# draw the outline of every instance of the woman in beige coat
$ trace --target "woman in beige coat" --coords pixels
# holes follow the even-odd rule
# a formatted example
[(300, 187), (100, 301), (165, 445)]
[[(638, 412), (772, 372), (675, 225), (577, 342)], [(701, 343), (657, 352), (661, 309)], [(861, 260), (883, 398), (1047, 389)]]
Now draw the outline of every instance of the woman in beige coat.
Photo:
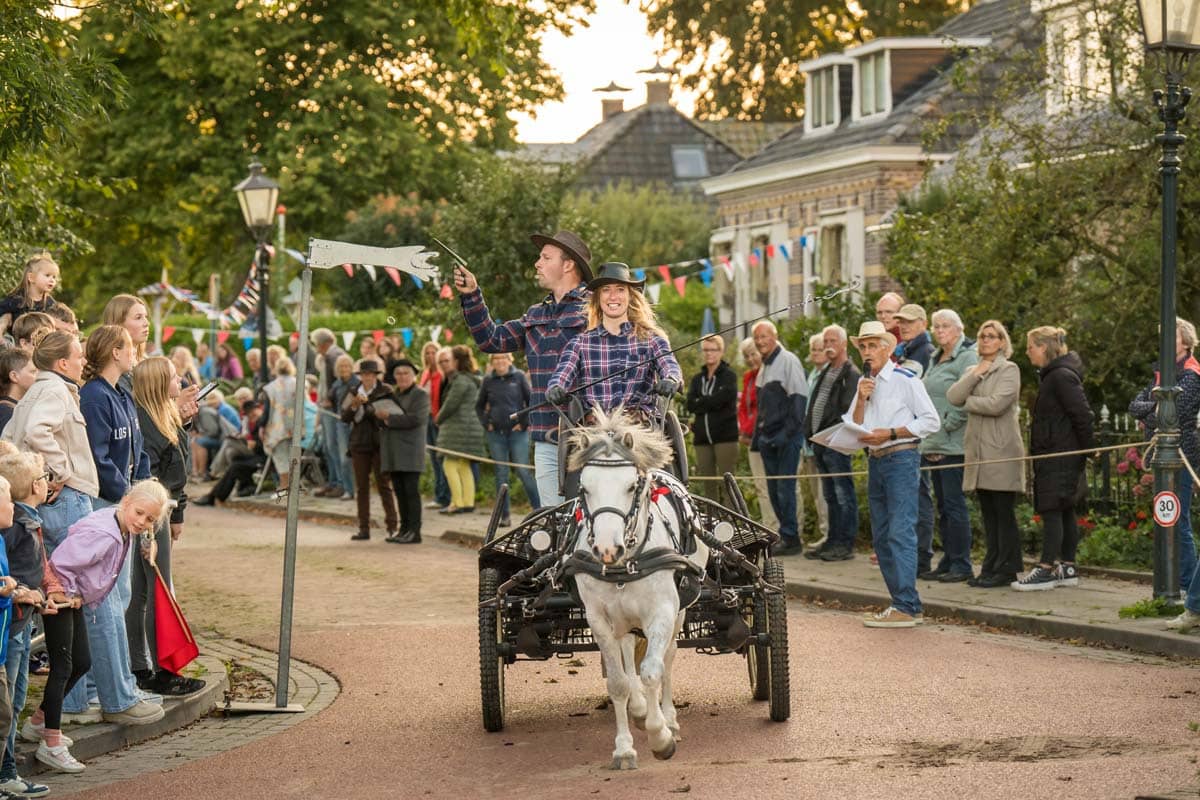
[(985, 528), (986, 552), (979, 576), (967, 582), (972, 586), (991, 588), (1010, 585), (1022, 567), (1020, 536), (1015, 517), (1015, 502), (1025, 486), (1024, 461), (1017, 460), (982, 465), (977, 462), (1000, 459), (1019, 459), (1025, 455), (1018, 421), (1020, 382), (1019, 367), (1009, 359), (1012, 353), (1011, 341), (1003, 323), (990, 319), (979, 328), (976, 345), (980, 361), (946, 391), (950, 404), (966, 409), (967, 419), (964, 440), (965, 463), (963, 491), (977, 491)]

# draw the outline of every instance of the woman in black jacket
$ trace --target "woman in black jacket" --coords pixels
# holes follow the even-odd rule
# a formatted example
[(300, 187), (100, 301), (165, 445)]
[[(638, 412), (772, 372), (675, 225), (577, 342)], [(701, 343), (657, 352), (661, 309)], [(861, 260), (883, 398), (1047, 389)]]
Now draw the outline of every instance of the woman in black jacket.
[(132, 668), (141, 689), (167, 695), (186, 695), (203, 688), (203, 681), (184, 677), (161, 668), (158, 663), (155, 627), (155, 605), (156, 565), (167, 588), (171, 589), (170, 564), (172, 543), (182, 536), (187, 495), (185, 490), (190, 460), (188, 433), (183, 429), (177, 402), (182, 390), (174, 363), (166, 357), (158, 356), (145, 359), (133, 368), (133, 392), (151, 474), (167, 489), (175, 503), (168, 520), (156, 531), (157, 555), (153, 564), (140, 552), (135, 556), (131, 576), (132, 597), (125, 614)]
[[(1083, 364), (1077, 353), (1067, 351), (1065, 330), (1044, 325), (1027, 333), (1027, 353), (1032, 364), (1039, 369), (1039, 388), (1032, 415), (1030, 442), (1030, 455), (1089, 450), (1094, 446), (1091, 410), (1082, 387)], [(1034, 508), (1043, 518), (1043, 545), (1040, 563), (1025, 576), (1011, 585), (1019, 591), (1043, 590), (1078, 585), (1075, 557), (1079, 537), (1076, 521), (1076, 508), (1086, 497), (1085, 454), (1034, 460)]]
[[(692, 380), (686, 397), (686, 409), (694, 415), (692, 429), (697, 460), (695, 472), (696, 476), (720, 476), (727, 472), (735, 472), (738, 456), (737, 375), (722, 358), (725, 344), (721, 336), (713, 335), (702, 339), (701, 346), (705, 366)], [(713, 499), (719, 499), (724, 493), (723, 483), (714, 481), (700, 481), (698, 488), (699, 492)]]

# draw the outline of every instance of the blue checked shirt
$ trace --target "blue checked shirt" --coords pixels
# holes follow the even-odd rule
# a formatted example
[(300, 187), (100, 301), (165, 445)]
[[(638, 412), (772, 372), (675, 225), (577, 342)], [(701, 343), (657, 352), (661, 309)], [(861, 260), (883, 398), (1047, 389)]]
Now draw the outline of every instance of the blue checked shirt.
[[(607, 413), (619, 406), (654, 413), (656, 398), (652, 391), (654, 383), (661, 378), (671, 378), (682, 386), (682, 373), (666, 339), (657, 336), (642, 340), (635, 335), (632, 323), (622, 323), (620, 334), (611, 334), (601, 325), (571, 340), (563, 351), (557, 367), (547, 386), (559, 386), (568, 392), (585, 384), (600, 381), (584, 391), (580, 397), (586, 411), (597, 405)], [(622, 373), (627, 367), (646, 361), (641, 365)]]
[[(479, 348), (486, 353), (525, 351), (532, 392), (532, 405), (544, 402), (548, 383), (558, 365), (560, 356), (567, 344), (586, 329), (589, 292), (582, 283), (556, 303), (552, 294), (548, 294), (539, 304), (531, 306), (520, 319), (506, 322), (492, 319), (480, 290), (460, 295), (465, 321)], [(528, 427), (535, 441), (546, 441), (548, 431), (557, 430), (558, 415), (550, 405), (530, 412)]]

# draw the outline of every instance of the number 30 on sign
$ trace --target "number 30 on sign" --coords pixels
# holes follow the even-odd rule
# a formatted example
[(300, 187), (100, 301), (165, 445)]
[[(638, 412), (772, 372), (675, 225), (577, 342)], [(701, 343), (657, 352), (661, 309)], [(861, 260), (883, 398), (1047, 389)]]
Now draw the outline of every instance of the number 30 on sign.
[(1163, 527), (1173, 527), (1178, 520), (1180, 513), (1180, 501), (1175, 493), (1167, 491), (1157, 493), (1153, 501), (1153, 510), (1155, 522)]

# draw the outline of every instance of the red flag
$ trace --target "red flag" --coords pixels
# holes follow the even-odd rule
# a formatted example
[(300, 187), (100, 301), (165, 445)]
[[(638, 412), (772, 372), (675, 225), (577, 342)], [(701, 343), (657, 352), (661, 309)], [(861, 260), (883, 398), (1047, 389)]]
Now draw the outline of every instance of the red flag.
[(169, 340), (173, 335), (176, 329), (174, 326), (164, 326), (162, 330), (162, 337), (163, 341)]
[(218, 344), (224, 344), (230, 336), (230, 331), (217, 331), (217, 340)]
[(440, 297), (444, 299), (453, 299), (453, 292), (449, 284), (450, 283), (443, 283), (440, 292)]
[(155, 605), (155, 628), (158, 660), (161, 667), (177, 674), (199, 655), (199, 650), (194, 638), (178, 604), (166, 586), (161, 574), (156, 570)]
[(671, 278), (669, 266), (665, 265), (661, 265), (656, 268), (662, 277), (664, 282), (671, 282)]
[(674, 279), (673, 283), (676, 290), (681, 297), (685, 295), (686, 276), (679, 276)]
[(353, 278), (354, 272), (354, 268), (352, 264), (347, 263), (342, 265), (342, 267), (347, 273), (348, 277)]
[(388, 276), (392, 279), (396, 286), (401, 286), (401, 278), (400, 271), (394, 267), (385, 266), (383, 268)]
[(771, 244), (768, 244), (766, 250), (768, 258), (773, 258), (775, 255), (775, 245)]
[(381, 329), (378, 329), (371, 332), (372, 337), (377, 345), (378, 345), (385, 335), (385, 331)]
[(443, 330), (443, 335), (446, 341), (448, 342), (452, 341), (454, 335), (452, 330), (447, 328)]

